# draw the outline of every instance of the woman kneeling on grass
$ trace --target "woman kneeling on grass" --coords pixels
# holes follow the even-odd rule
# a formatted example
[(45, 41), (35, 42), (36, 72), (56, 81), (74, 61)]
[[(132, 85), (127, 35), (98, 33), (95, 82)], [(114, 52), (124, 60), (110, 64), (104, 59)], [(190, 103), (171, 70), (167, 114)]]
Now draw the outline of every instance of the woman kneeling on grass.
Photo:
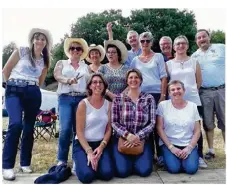
[(159, 145), (161, 146), (163, 154), (164, 163), (167, 168), (168, 172), (173, 173), (179, 173), (183, 171), (189, 174), (195, 174), (198, 169), (199, 159), (197, 146), (196, 146), (201, 132), (199, 123), (200, 117), (195, 103), (183, 99), (185, 92), (184, 84), (181, 81), (175, 80), (168, 84), (168, 89), (169, 95), (171, 99), (159, 103), (157, 111), (158, 116), (157, 125), (157, 130), (160, 137)]
[(110, 109), (111, 105), (104, 97), (108, 85), (101, 74), (93, 73), (87, 85), (88, 98), (83, 99), (79, 104), (76, 115), (76, 136), (73, 149), (73, 158), (76, 163), (76, 172), (79, 180), (83, 183), (90, 183), (96, 178), (104, 180), (110, 180), (114, 175), (113, 167), (110, 155), (110, 149), (108, 143), (111, 135), (110, 114)]

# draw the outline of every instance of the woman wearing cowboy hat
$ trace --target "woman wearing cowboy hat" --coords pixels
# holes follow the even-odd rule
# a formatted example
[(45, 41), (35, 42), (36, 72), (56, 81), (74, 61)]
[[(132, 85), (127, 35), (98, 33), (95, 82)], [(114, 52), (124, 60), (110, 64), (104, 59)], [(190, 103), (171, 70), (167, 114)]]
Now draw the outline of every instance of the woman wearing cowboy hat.
[(60, 127), (58, 149), (58, 155), (57, 157), (58, 161), (58, 165), (63, 164), (63, 163), (67, 164), (70, 144), (72, 133), (72, 129), (74, 134), (76, 131), (75, 115), (77, 107), (80, 101), (85, 98), (86, 94), (86, 81), (89, 75), (89, 71), (88, 66), (83, 59), (86, 58), (88, 51), (88, 47), (87, 43), (84, 39), (80, 38), (67, 38), (64, 43), (64, 51), (66, 55), (70, 59), (66, 60), (62, 60), (58, 61), (55, 67), (54, 72), (54, 76), (58, 83), (58, 87), (57, 92), (59, 96), (58, 100), (59, 108), (59, 113)]
[[(33, 28), (30, 32), (28, 37), (29, 47), (21, 47), (13, 52), (3, 69), (3, 74), (4, 78), (7, 82), (5, 94), (5, 98), (6, 108), (9, 115), (9, 124), (5, 142), (3, 152), (3, 178), (6, 180), (14, 180), (15, 178), (14, 168), (16, 155), (20, 137), (22, 131), (21, 144), (20, 163), (22, 172), (31, 173), (32, 171), (30, 167), (32, 155), (33, 141), (34, 140), (33, 135), (34, 126), (37, 113), (41, 105), (41, 94), (39, 86), (44, 82), (50, 62), (50, 52), (52, 45), (52, 37), (48, 30)], [(22, 123), (22, 115), (24, 113), (24, 119)]]
[(105, 51), (103, 47), (103, 46), (100, 45), (96, 46), (95, 44), (91, 44), (88, 50), (88, 56), (87, 54), (86, 60), (90, 63), (89, 68), (91, 72), (97, 72), (100, 66), (101, 66), (101, 62), (102, 62), (105, 56)]
[(106, 51), (106, 55), (108, 59), (109, 63), (103, 65), (99, 68), (98, 72), (101, 72), (104, 76), (108, 83), (109, 87), (110, 88), (106, 90), (106, 95), (112, 100), (119, 94), (123, 92), (126, 88), (127, 86), (126, 82), (125, 77), (126, 72), (129, 70), (129, 67), (125, 66), (124, 63), (126, 61), (127, 57), (127, 49), (123, 43), (121, 41), (117, 40), (107, 40), (105, 41), (104, 42), (104, 47)]

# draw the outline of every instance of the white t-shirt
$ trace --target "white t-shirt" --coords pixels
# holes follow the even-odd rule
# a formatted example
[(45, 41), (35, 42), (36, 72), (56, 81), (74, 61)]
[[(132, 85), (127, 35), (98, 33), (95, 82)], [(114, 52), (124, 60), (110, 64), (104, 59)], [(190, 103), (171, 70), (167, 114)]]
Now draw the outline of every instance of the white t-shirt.
[(201, 103), (197, 87), (196, 79), (195, 75), (196, 73), (196, 69), (197, 61), (194, 59), (190, 58), (190, 59), (186, 61), (182, 64), (173, 60), (171, 60), (167, 61), (168, 72), (169, 72), (171, 82), (173, 80), (179, 80), (183, 82), (185, 87), (185, 92), (184, 99), (195, 103), (197, 106), (201, 106)]
[[(187, 106), (182, 109), (176, 109), (173, 105), (170, 99), (159, 103), (157, 111), (157, 113), (155, 113), (163, 118), (163, 123), (164, 131), (166, 135), (169, 140), (173, 145), (182, 146), (187, 146), (190, 142), (193, 136), (195, 122), (201, 120), (201, 119), (198, 112), (196, 104), (192, 102), (188, 101), (187, 102)], [(164, 144), (160, 137), (159, 144), (159, 145), (163, 145)]]
[[(86, 105), (86, 120), (85, 124), (84, 133), (86, 140), (89, 142), (101, 141), (104, 137), (106, 128), (108, 121), (108, 113), (109, 103), (106, 99), (104, 102), (104, 103), (100, 109), (97, 109), (92, 106), (87, 99), (88, 98), (83, 99)], [(78, 139), (77, 135), (74, 139)]]

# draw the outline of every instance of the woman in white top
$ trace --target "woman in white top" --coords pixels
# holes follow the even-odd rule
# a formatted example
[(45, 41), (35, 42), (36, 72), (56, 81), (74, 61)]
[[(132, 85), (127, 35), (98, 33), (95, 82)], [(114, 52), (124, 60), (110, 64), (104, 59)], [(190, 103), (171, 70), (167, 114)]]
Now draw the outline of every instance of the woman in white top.
[[(41, 94), (39, 86), (41, 86), (45, 79), (50, 63), (50, 52), (52, 45), (52, 37), (48, 30), (33, 28), (30, 32), (28, 37), (29, 47), (21, 47), (13, 52), (3, 69), (3, 76), (6, 82), (5, 99), (5, 103), (9, 118), (9, 124), (3, 151), (3, 178), (6, 180), (15, 180), (15, 175), (13, 169), (14, 168), (18, 144), (22, 132), (20, 163), (22, 172), (31, 173), (32, 171), (30, 167), (32, 155), (33, 142), (34, 140), (33, 136), (35, 120), (41, 105)], [(24, 115), (24, 119), (22, 123), (22, 115)]]
[(60, 128), (59, 135), (58, 154), (57, 159), (58, 157), (58, 165), (63, 163), (67, 164), (70, 144), (71, 139), (72, 135), (72, 129), (75, 134), (75, 129), (76, 123), (75, 113), (78, 105), (81, 100), (85, 98), (86, 94), (86, 81), (89, 75), (89, 71), (88, 66), (83, 60), (87, 55), (88, 51), (88, 47), (87, 43), (84, 39), (78, 38), (67, 38), (64, 43), (64, 49), (66, 56), (70, 59), (66, 60), (62, 60), (58, 61), (55, 67), (54, 72), (54, 76), (58, 83), (58, 87), (57, 92), (59, 96), (58, 100), (59, 108), (59, 118)]
[(193, 174), (197, 172), (198, 169), (199, 157), (197, 149), (197, 143), (200, 136), (201, 131), (199, 122), (200, 118), (197, 108), (196, 104), (192, 102), (183, 99), (185, 92), (184, 84), (181, 81), (175, 80), (168, 83), (168, 89), (169, 95), (171, 99), (159, 103), (157, 111), (158, 118), (156, 127), (158, 133), (160, 137), (159, 145), (161, 145), (164, 162), (167, 168), (168, 172), (173, 173), (179, 173), (183, 171), (189, 174)]
[[(187, 55), (187, 51), (189, 47), (189, 43), (187, 38), (182, 35), (175, 38), (173, 45), (174, 50), (176, 51), (175, 58), (171, 60), (167, 61), (167, 71), (169, 75), (170, 79), (170, 81), (175, 80), (179, 80), (183, 82), (185, 87), (185, 92), (184, 99), (195, 103), (197, 106), (200, 115), (202, 115), (202, 110), (201, 103), (198, 91), (199, 87), (200, 88), (202, 80), (201, 77), (201, 71), (199, 63), (194, 59), (190, 57)], [(198, 142), (199, 162), (200, 167), (204, 168), (208, 167), (207, 166), (203, 159), (203, 143), (202, 132), (200, 138)]]
[(108, 144), (111, 136), (110, 113), (110, 102), (104, 98), (105, 92), (108, 86), (102, 75), (98, 73), (94, 73), (89, 80), (87, 86), (88, 97), (81, 101), (79, 104), (76, 115), (76, 132), (76, 136), (73, 149), (73, 159), (76, 163), (76, 173), (79, 180), (83, 183), (91, 183), (96, 177), (103, 180), (110, 180), (114, 174), (113, 167), (110, 156), (110, 148)]

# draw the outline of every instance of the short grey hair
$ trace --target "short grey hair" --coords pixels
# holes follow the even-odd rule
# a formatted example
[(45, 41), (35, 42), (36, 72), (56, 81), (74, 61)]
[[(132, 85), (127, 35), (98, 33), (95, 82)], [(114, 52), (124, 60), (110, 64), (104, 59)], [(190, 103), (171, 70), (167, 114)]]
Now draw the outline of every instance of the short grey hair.
[(133, 33), (135, 33), (138, 39), (139, 37), (139, 36), (138, 32), (134, 31), (135, 30), (130, 30), (127, 34), (127, 42), (129, 38), (129, 36)]
[(160, 45), (161, 40), (165, 40), (163, 39), (168, 40), (169, 40), (169, 41), (171, 44), (172, 46), (172, 39), (168, 36), (164, 36), (160, 38), (159, 43)]
[(140, 41), (144, 38), (150, 39), (152, 43), (153, 41), (153, 36), (151, 32), (145, 32), (141, 33), (139, 37), (139, 41)]
[(176, 43), (176, 40), (180, 39), (184, 39), (188, 45), (189, 43), (189, 42), (186, 36), (182, 35), (179, 36), (174, 39), (174, 44), (173, 45), (177, 44)]

